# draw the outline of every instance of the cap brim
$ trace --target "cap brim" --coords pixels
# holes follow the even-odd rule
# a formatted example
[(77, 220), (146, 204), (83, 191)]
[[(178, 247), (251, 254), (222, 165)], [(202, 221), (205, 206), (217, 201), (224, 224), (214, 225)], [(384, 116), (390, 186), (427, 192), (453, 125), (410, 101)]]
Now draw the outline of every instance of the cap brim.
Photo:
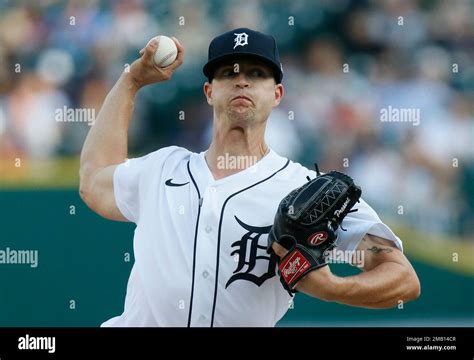
[(203, 70), (204, 75), (209, 78), (209, 79), (213, 77), (213, 74), (216, 68), (221, 63), (226, 60), (243, 56), (248, 57), (252, 57), (263, 61), (274, 70), (275, 74), (275, 80), (280, 84), (282, 77), (281, 69), (270, 59), (266, 57), (252, 53), (242, 52), (237, 53), (230, 53), (224, 54), (210, 61), (204, 65)]

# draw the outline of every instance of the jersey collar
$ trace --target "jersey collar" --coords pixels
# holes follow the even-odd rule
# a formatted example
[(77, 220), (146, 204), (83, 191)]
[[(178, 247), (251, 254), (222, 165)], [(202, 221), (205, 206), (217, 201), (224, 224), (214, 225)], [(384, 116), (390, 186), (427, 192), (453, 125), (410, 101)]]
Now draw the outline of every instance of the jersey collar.
[(252, 166), (221, 179), (215, 180), (209, 168), (205, 158), (205, 151), (198, 153), (193, 153), (190, 159), (190, 168), (192, 175), (195, 179), (199, 188), (203, 189), (209, 186), (219, 187), (244, 188), (264, 179), (270, 176), (281, 168), (288, 160), (270, 149), (269, 153)]

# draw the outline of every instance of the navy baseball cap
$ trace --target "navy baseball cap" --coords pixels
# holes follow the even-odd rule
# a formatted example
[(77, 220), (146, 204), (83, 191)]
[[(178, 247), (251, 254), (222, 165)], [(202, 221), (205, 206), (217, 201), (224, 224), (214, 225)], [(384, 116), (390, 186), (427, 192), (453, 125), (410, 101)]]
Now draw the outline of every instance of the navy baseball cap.
[(238, 28), (220, 35), (214, 38), (209, 45), (208, 58), (208, 62), (204, 65), (203, 70), (204, 75), (211, 81), (213, 77), (214, 70), (219, 63), (230, 58), (243, 55), (255, 57), (265, 62), (273, 69), (275, 80), (277, 84), (281, 83), (283, 75), (283, 71), (276, 42), (274, 37), (263, 33), (246, 28)]

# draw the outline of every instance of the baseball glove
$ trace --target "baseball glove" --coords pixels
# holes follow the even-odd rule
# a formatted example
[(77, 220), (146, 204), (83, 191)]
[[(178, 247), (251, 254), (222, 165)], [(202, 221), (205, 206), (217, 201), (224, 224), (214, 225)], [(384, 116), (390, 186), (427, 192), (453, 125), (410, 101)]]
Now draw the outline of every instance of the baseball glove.
[(272, 247), (274, 241), (289, 251), (278, 263), (278, 271), (282, 285), (290, 294), (297, 292), (294, 288), (298, 282), (311, 271), (322, 267), (328, 264), (328, 252), (334, 248), (337, 237), (336, 231), (341, 224), (346, 215), (357, 210), (351, 210), (355, 203), (359, 201), (361, 194), (361, 188), (355, 185), (352, 178), (342, 173), (334, 171), (321, 175), (316, 164), (317, 177), (311, 180), (308, 176), (308, 183), (292, 191), (280, 202), (273, 225), (269, 234), (267, 250), (268, 254), (274, 254)]

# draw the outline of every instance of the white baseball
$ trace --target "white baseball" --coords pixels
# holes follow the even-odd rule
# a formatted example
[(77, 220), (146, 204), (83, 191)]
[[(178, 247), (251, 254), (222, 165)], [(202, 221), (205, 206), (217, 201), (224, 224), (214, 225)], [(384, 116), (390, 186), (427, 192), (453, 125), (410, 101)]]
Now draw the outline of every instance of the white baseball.
[(160, 67), (164, 67), (168, 66), (174, 62), (177, 56), (178, 51), (175, 42), (170, 38), (166, 36), (161, 35), (150, 39), (149, 43), (154, 39), (158, 39), (159, 43), (158, 48), (154, 55), (154, 61), (156, 65)]

